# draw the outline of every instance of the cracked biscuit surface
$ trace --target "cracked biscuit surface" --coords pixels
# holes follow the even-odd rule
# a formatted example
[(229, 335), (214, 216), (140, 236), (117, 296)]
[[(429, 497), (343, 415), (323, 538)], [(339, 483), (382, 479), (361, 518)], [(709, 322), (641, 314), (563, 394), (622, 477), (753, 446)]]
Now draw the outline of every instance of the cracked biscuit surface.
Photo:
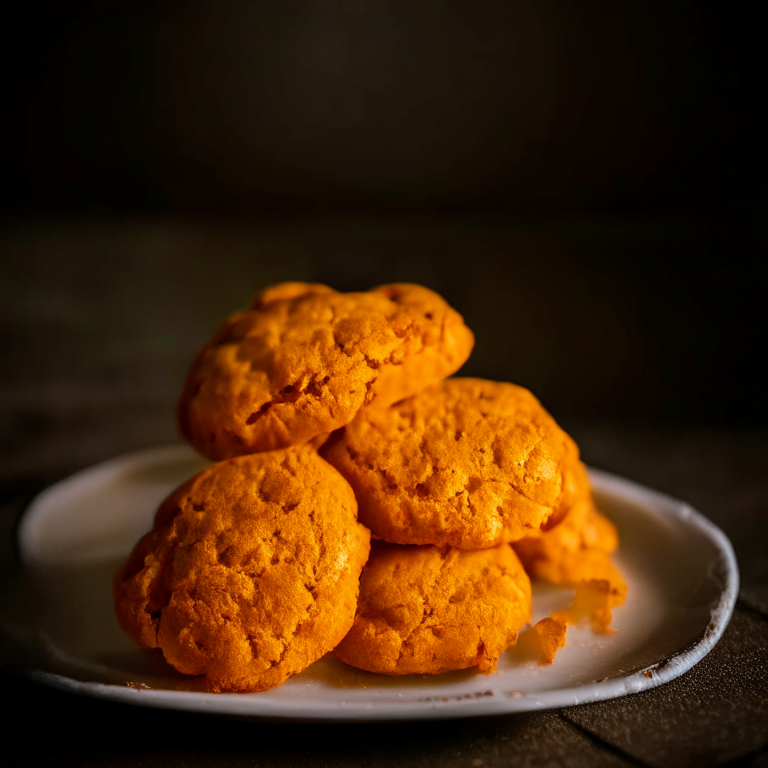
[(595, 505), (585, 466), (579, 461), (571, 475), (574, 480), (574, 502), (560, 523), (549, 530), (532, 532), (521, 540), (514, 542), (514, 546), (527, 568), (534, 569), (536, 560), (559, 560), (562, 552), (593, 549), (610, 554), (617, 548), (619, 542), (617, 531), (613, 523), (601, 514)]
[(322, 453), (350, 482), (358, 499), (360, 519), (376, 537), (393, 543), (449, 545), (463, 549), (480, 549), (515, 540), (557, 521), (571, 507), (574, 483), (571, 476), (578, 457), (578, 448), (528, 390), (508, 383), (454, 377), (385, 409), (366, 409), (322, 447)]
[(520, 628), (531, 619), (531, 583), (514, 551), (507, 544), (476, 552), (430, 546), (403, 546), (374, 541), (369, 560), (363, 572), (357, 613), (351, 630), (333, 653), (342, 661), (363, 670), (386, 674), (435, 674), (477, 666), (484, 672), (494, 672), (500, 654), (516, 641)]
[(333, 649), (352, 625), (357, 599), (360, 572), (368, 556), (370, 533), (356, 521), (357, 504), (348, 483), (309, 447), (234, 458), (209, 468), (182, 485), (158, 508), (154, 528), (138, 544), (113, 581), (115, 606), (119, 624), (140, 646), (161, 648), (168, 662), (184, 674), (205, 675), (212, 691), (258, 691), (273, 687)]
[(181, 433), (200, 453), (214, 460), (301, 444), (345, 425), (368, 403), (387, 405), (415, 393), (455, 372), (467, 360), (475, 338), (458, 314), (437, 294), (419, 285), (393, 284), (362, 293), (339, 293), (324, 285), (285, 282), (261, 292), (249, 309), (226, 320), (198, 354), (187, 377), (177, 411)]
[(615, 525), (600, 513), (595, 505), (585, 467), (578, 461), (572, 475), (574, 480), (575, 500), (562, 521), (550, 530), (534, 532), (512, 544), (530, 576), (558, 584), (575, 585), (592, 580), (607, 581), (616, 594), (626, 595), (626, 584), (621, 573), (610, 557), (620, 543)]

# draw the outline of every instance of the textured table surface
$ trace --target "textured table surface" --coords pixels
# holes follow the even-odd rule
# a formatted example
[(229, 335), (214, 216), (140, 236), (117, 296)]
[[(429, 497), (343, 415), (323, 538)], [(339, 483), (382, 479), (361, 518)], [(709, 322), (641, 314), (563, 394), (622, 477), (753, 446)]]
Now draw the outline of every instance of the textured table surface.
[[(707, 427), (656, 420), (593, 416), (583, 411), (559, 419), (580, 444), (586, 462), (683, 499), (717, 523), (733, 541), (741, 572), (741, 592), (732, 621), (716, 648), (687, 674), (658, 689), (602, 703), (538, 713), (443, 722), (354, 725), (258, 724), (99, 702), (40, 687), (5, 671), (0, 677), (6, 711), (0, 755), (2, 765), (281, 766), (475, 766), (768, 765), (768, 480), (768, 430), (747, 424)], [(245, 302), (253, 288), (280, 279), (316, 279), (318, 271), (297, 237), (215, 235), (154, 225), (129, 228), (100, 225), (22, 229), (3, 237), (0, 324), (4, 369), (0, 383), (0, 550), (5, 576), (13, 565), (13, 527), (24, 505), (42, 488), (74, 471), (123, 452), (177, 439), (171, 411), (188, 359), (218, 318)], [(324, 263), (319, 276), (331, 282), (342, 273), (362, 283), (382, 281), (351, 261)], [(433, 283), (434, 262), (426, 259), (409, 270), (394, 263), (394, 278)], [(259, 249), (285, 249), (281, 260), (259, 258)], [(467, 300), (462, 310), (469, 321), (477, 306)], [(471, 371), (499, 375), (490, 363)], [(338, 240), (355, 243), (347, 230)], [(491, 323), (478, 315), (474, 327)], [(533, 357), (531, 371), (544, 371)]]

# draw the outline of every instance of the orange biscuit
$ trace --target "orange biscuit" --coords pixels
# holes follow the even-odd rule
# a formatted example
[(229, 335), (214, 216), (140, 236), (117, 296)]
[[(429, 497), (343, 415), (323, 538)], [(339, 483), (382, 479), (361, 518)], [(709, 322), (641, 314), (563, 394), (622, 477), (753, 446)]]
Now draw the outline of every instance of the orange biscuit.
[[(621, 572), (609, 557), (618, 545), (618, 534), (614, 525), (596, 509), (585, 467), (578, 461), (572, 474), (575, 497), (573, 505), (560, 523), (550, 530), (534, 532), (513, 544), (528, 574), (555, 584), (577, 587), (577, 592), (573, 603), (567, 610), (556, 613), (533, 628), (543, 650), (542, 656), (545, 663), (552, 663), (557, 648), (550, 642), (556, 634), (564, 644), (566, 626), (587, 620), (597, 632), (611, 632), (612, 609), (625, 603), (627, 585)], [(553, 636), (553, 628), (558, 629)]]
[(213, 466), (180, 486), (158, 509), (154, 528), (138, 544), (114, 580), (115, 611), (120, 625), (140, 646), (161, 648), (168, 662), (184, 674), (205, 675), (211, 691), (258, 691), (274, 687), (333, 649), (351, 627), (356, 607), (360, 572), (369, 552), (369, 532), (356, 521), (356, 501), (347, 481), (308, 447), (235, 458)]
[(608, 556), (618, 547), (618, 535), (614, 524), (602, 515), (595, 506), (585, 468), (579, 461), (572, 476), (576, 478), (575, 501), (561, 522), (551, 530), (533, 532), (513, 545), (529, 575), (560, 584), (574, 584), (591, 580), (607, 580), (625, 594), (626, 588), (623, 578)]
[(595, 505), (584, 465), (578, 461), (571, 475), (574, 480), (573, 504), (558, 524), (549, 530), (532, 531), (524, 538), (513, 543), (516, 550), (526, 566), (535, 569), (535, 562), (543, 559), (560, 560), (563, 553), (586, 549), (594, 549), (610, 554), (618, 547), (618, 534), (612, 522), (599, 513)]
[(250, 309), (226, 320), (197, 356), (188, 375), (177, 411), (182, 434), (202, 454), (214, 460), (301, 444), (349, 423), (363, 405), (375, 401), (384, 406), (413, 394), (455, 372), (469, 356), (475, 338), (462, 319), (438, 294), (420, 286), (405, 284), (384, 286), (365, 293), (339, 293), (326, 286), (287, 282), (268, 289), (257, 297)]
[(364, 670), (386, 674), (434, 674), (477, 666), (484, 672), (494, 672), (500, 654), (516, 641), (520, 628), (531, 619), (531, 589), (529, 579), (512, 549), (507, 544), (477, 552), (430, 546), (402, 546), (375, 542), (362, 575), (358, 610), (351, 630), (335, 650), (335, 654), (341, 661)]
[(529, 391), (511, 384), (455, 377), (384, 409), (367, 409), (323, 446), (322, 454), (348, 479), (358, 498), (360, 519), (376, 537), (395, 543), (448, 545), (464, 549), (479, 549), (518, 539), (561, 516), (572, 505), (573, 483), (570, 477), (579, 453), (576, 446)]

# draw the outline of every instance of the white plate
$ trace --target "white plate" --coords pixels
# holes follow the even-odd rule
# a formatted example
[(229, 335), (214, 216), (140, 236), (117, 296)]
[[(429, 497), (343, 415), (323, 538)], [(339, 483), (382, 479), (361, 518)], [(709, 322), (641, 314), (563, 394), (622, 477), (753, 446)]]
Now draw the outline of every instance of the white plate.
[[(29, 507), (19, 528), (19, 544), (26, 571), (5, 599), (0, 616), (9, 644), (10, 662), (48, 685), (91, 696), (146, 706), (201, 711), (242, 717), (305, 720), (398, 720), (448, 718), (525, 711), (603, 700), (651, 688), (681, 675), (713, 648), (730, 619), (738, 589), (738, 571), (731, 545), (722, 532), (688, 505), (604, 472), (590, 470), (598, 505), (618, 526), (622, 543), (616, 559), (629, 584), (627, 603), (614, 611), (615, 635), (598, 635), (583, 627), (569, 627), (567, 643), (549, 668), (518, 659), (514, 647), (501, 656), (498, 673), (487, 676), (471, 670), (435, 676), (388, 677), (357, 671), (327, 656), (274, 690), (250, 694), (208, 694), (199, 678), (182, 677), (165, 663), (159, 651), (140, 650), (118, 629), (112, 611), (111, 576), (149, 525), (157, 504), (177, 485), (205, 465), (184, 445), (140, 451), (96, 466), (44, 491)], [(534, 621), (569, 602), (570, 592), (538, 585), (534, 589)]]

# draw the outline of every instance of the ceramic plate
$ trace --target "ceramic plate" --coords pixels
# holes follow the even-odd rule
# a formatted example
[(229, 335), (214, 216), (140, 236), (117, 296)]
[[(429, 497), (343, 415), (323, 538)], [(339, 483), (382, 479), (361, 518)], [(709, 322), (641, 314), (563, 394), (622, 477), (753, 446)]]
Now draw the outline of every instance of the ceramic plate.
[[(536, 710), (608, 699), (654, 687), (681, 675), (712, 649), (729, 621), (737, 594), (738, 572), (731, 544), (720, 530), (686, 504), (602, 471), (590, 470), (598, 506), (618, 525), (622, 545), (615, 558), (630, 587), (626, 604), (614, 611), (615, 634), (599, 635), (584, 627), (570, 627), (566, 646), (546, 668), (517, 657), (514, 647), (502, 655), (497, 673), (487, 676), (471, 670), (434, 676), (388, 677), (357, 671), (327, 656), (274, 690), (250, 694), (207, 694), (200, 678), (183, 677), (166, 664), (159, 651), (139, 650), (118, 628), (112, 611), (111, 576), (149, 526), (156, 506), (175, 486), (206, 465), (184, 445), (140, 451), (99, 465), (45, 490), (29, 507), (19, 526), (19, 545), (25, 569), (17, 584), (5, 595), (0, 616), (9, 646), (10, 663), (47, 684), (77, 693), (144, 706), (201, 711), (241, 717), (306, 720), (398, 720), (448, 718)], [(572, 592), (536, 584), (534, 588), (534, 621), (571, 602)]]

